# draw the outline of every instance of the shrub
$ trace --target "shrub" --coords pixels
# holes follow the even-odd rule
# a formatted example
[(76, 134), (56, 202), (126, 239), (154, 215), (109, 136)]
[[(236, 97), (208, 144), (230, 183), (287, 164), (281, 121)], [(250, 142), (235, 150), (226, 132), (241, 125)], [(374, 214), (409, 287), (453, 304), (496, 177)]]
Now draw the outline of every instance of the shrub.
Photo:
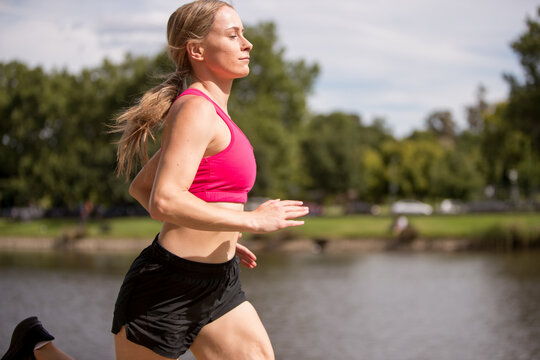
[(477, 235), (471, 247), (481, 250), (512, 251), (525, 249), (540, 248), (540, 227), (536, 226), (527, 226), (521, 223), (513, 223), (511, 224), (498, 224), (488, 228)]

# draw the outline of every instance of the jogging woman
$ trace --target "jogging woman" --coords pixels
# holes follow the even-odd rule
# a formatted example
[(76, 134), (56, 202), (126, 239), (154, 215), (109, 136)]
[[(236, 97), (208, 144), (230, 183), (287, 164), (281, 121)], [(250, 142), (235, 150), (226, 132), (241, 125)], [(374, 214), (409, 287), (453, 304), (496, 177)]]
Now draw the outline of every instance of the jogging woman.
[[(244, 29), (239, 16), (229, 4), (221, 1), (200, 0), (182, 6), (170, 16), (167, 30), (169, 55), (176, 65), (176, 71), (167, 81), (146, 93), (137, 104), (118, 117), (118, 124), (124, 129), (118, 147), (119, 171), (129, 173), (134, 155), (145, 154), (145, 142), (154, 127), (163, 125), (161, 149), (140, 172), (130, 187), (130, 193), (147, 208), (152, 218), (163, 222), (162, 228), (152, 244), (142, 252), (132, 265), (125, 278), (116, 303), (113, 322), (117, 359), (176, 359), (190, 348), (197, 359), (274, 359), (273, 350), (267, 334), (254, 308), (246, 299), (239, 282), (237, 247), (239, 232), (265, 233), (304, 223), (295, 219), (309, 213), (299, 200), (270, 200), (253, 211), (244, 211), (243, 206), (255, 180), (256, 165), (252, 147), (243, 133), (228, 116), (227, 103), (233, 80), (248, 75), (251, 44), (244, 36)], [(249, 267), (255, 265), (248, 250), (239, 245), (238, 252)]]
[[(176, 359), (190, 349), (197, 359), (242, 360), (274, 359), (273, 350), (268, 336), (253, 306), (247, 301), (239, 280), (238, 262), (250, 267), (256, 266), (254, 254), (237, 243), (240, 231), (263, 233), (304, 224), (296, 219), (309, 213), (300, 201), (270, 200), (249, 213), (242, 208), (255, 180), (256, 166), (252, 148), (247, 138), (228, 116), (227, 103), (233, 80), (248, 75), (251, 44), (244, 36), (242, 22), (233, 8), (225, 2), (213, 0), (199, 0), (180, 7), (169, 18), (167, 30), (169, 56), (176, 65), (176, 71), (162, 84), (147, 92), (137, 104), (118, 117), (117, 121), (122, 133), (118, 149), (119, 171), (129, 174), (134, 156), (146, 157), (146, 140), (154, 128), (163, 125), (162, 148), (142, 169), (130, 186), (130, 192), (149, 212), (153, 218), (163, 222), (162, 228), (152, 244), (141, 252), (126, 275), (116, 302), (112, 330), (115, 335), (116, 357), (120, 360)], [(24, 320), (15, 328), (9, 349), (2, 359), (72, 360), (53, 344), (54, 337), (47, 332), (35, 316)]]

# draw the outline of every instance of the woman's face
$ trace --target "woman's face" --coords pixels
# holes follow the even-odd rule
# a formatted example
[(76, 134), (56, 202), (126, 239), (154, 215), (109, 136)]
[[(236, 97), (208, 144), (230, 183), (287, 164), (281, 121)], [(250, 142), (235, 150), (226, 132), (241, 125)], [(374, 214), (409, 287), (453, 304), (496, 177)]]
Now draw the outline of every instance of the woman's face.
[(223, 78), (231, 79), (243, 77), (249, 74), (249, 54), (253, 46), (243, 35), (244, 29), (240, 18), (236, 11), (228, 6), (222, 6), (216, 13), (213, 25), (209, 33), (202, 42), (203, 54), (203, 61), (210, 70), (216, 75)]

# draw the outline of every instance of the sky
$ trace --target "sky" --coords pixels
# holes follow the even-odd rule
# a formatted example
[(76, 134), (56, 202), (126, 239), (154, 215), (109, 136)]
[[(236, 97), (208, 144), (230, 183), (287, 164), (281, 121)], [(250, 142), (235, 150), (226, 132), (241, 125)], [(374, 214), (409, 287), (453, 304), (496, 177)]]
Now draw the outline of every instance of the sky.
[[(283, 0), (232, 0), (246, 27), (262, 21), (276, 22), (279, 42), (288, 60), (303, 59), (309, 63), (318, 63), (321, 71), (309, 100), (309, 109), (317, 113), (340, 111), (358, 114), (367, 125), (377, 118), (383, 118), (396, 137), (401, 137), (424, 127), (426, 117), (433, 111), (450, 110), (460, 128), (466, 127), (465, 107), (475, 102), (478, 87), (481, 83), (487, 90), (486, 100), (493, 103), (504, 100), (508, 94), (508, 86), (503, 77), (504, 72), (521, 76), (519, 61), (509, 45), (525, 31), (527, 16), (535, 19), (540, 2), (531, 0)], [(0, 0), (0, 61), (20, 60), (31, 66), (41, 65), (48, 70), (66, 68), (74, 73), (85, 67), (98, 66), (105, 57), (115, 61), (122, 60), (126, 52), (141, 55), (153, 56), (166, 45), (165, 30), (169, 15), (186, 1), (158, 0)]]

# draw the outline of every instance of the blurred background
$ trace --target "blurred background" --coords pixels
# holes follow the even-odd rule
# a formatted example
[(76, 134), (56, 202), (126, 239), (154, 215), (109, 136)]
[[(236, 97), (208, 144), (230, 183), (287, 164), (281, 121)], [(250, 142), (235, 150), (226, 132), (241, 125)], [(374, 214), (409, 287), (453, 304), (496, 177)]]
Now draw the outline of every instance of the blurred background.
[[(244, 235), (244, 241), (259, 255), (259, 268), (242, 272), (246, 291), (260, 312), (273, 341), (278, 359), (454, 359), (458, 358), (533, 359), (540, 357), (540, 263), (540, 6), (537, 1), (476, 1), (452, 3), (440, 1), (237, 1), (232, 2), (244, 21), (246, 36), (253, 44), (250, 76), (235, 82), (227, 110), (253, 143), (259, 172), (247, 206), (248, 210), (271, 197), (303, 199), (312, 211), (303, 227), (266, 236)], [(165, 28), (169, 14), (185, 1), (0, 1), (0, 288), (4, 312), (0, 316), (0, 353), (6, 348), (14, 326), (25, 317), (37, 313), (65, 349), (79, 359), (114, 358), (109, 329), (112, 309), (122, 277), (137, 252), (153, 239), (160, 226), (129, 195), (126, 180), (115, 176), (115, 134), (109, 133), (114, 115), (131, 104), (173, 68), (165, 53)], [(156, 139), (149, 147), (150, 156), (159, 146), (159, 128)]]

